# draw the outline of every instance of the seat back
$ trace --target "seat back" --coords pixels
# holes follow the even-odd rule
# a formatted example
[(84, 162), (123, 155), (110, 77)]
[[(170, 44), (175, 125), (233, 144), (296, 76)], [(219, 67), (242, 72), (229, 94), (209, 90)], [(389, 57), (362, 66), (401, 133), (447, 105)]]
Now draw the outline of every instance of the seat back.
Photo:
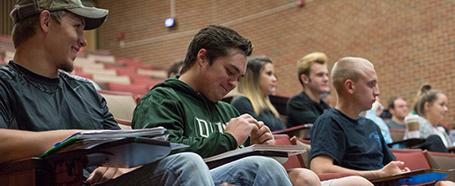
[[(125, 122), (121, 122), (119, 123), (124, 124), (129, 123), (126, 121), (132, 121), (134, 110), (137, 104), (134, 95), (127, 93), (119, 93), (107, 91), (101, 91), (100, 93), (105, 99), (109, 108), (109, 111), (113, 114), (114, 118)], [(124, 129), (125, 127), (120, 126)]]
[(432, 152), (428, 151), (426, 154), (430, 164), (432, 168), (440, 169), (445, 170), (455, 169), (455, 154), (451, 153), (436, 152)]
[(131, 81), (129, 77), (127, 76), (118, 76), (110, 75), (94, 74), (93, 76), (93, 80), (98, 83), (108, 83), (113, 82), (111, 83), (127, 84), (131, 84)]
[(405, 166), (412, 170), (423, 169), (427, 169), (431, 168), (430, 164), (426, 156), (426, 151), (423, 151), (419, 149), (393, 149), (392, 151), (395, 156), (396, 156), (397, 160), (405, 162)]
[(131, 93), (135, 95), (139, 95), (141, 96), (145, 94), (149, 90), (147, 85), (139, 84), (128, 84), (114, 83), (110, 82), (112, 83), (108, 83), (108, 86), (109, 90), (114, 91), (127, 92)]

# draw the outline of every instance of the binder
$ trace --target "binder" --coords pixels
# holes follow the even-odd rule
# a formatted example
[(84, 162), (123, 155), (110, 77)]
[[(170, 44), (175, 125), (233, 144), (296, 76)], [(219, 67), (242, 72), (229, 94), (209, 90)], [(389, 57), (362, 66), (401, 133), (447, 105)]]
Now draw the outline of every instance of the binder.
[(157, 128), (130, 130), (104, 130), (84, 131), (76, 133), (57, 143), (51, 148), (40, 156), (41, 158), (51, 162), (67, 161), (73, 159), (83, 162), (83, 166), (106, 166), (113, 167), (128, 168), (154, 162), (165, 157), (170, 154), (172, 150), (188, 147), (186, 145), (171, 143), (166, 140), (165, 129), (161, 127), (155, 127)]
[(421, 184), (430, 183), (441, 180), (447, 177), (449, 172), (445, 171), (436, 169), (418, 169), (420, 170), (415, 170), (410, 172), (394, 175), (382, 178), (380, 178), (369, 180), (376, 185), (376, 184), (389, 185), (414, 185)]
[(255, 144), (247, 147), (240, 148), (217, 155), (210, 157), (204, 159), (205, 163), (207, 164), (209, 168), (214, 168), (222, 165), (245, 157), (252, 156), (265, 156), (270, 157), (276, 160), (282, 164), (286, 162), (289, 156), (299, 154), (308, 153), (307, 152), (304, 146), (294, 145), (271, 145), (259, 144)]

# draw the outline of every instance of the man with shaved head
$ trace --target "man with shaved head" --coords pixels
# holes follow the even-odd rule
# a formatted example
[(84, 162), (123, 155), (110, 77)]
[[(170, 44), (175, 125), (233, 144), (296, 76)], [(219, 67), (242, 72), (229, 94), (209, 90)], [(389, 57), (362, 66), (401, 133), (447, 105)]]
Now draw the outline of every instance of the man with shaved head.
[(362, 176), (368, 179), (384, 177), (403, 172), (409, 171), (409, 169), (404, 167), (404, 163), (400, 161), (394, 161), (395, 158), (387, 147), (380, 130), (374, 122), (358, 115), (363, 111), (369, 110), (379, 95), (379, 90), (377, 80), (377, 76), (373, 64), (366, 59), (354, 57), (345, 57), (336, 62), (331, 73), (331, 79), (337, 93), (338, 101), (335, 108), (329, 109), (320, 116), (316, 121), (312, 130), (311, 151), (311, 169), (318, 174), (331, 172), (342, 173), (350, 173)]

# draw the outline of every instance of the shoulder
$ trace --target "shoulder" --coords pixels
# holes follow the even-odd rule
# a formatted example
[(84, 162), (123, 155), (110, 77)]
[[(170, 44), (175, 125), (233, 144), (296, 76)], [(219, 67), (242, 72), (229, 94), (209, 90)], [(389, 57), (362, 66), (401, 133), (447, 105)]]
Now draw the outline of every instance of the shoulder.
[(60, 71), (59, 76), (62, 79), (71, 85), (72, 87), (79, 86), (90, 87), (88, 88), (93, 89), (96, 91), (94, 84), (89, 80), (83, 77), (77, 75), (66, 73), (68, 72)]
[(219, 101), (216, 103), (218, 107), (220, 107), (224, 109), (232, 110), (236, 110), (234, 106), (230, 104), (223, 101)]
[(17, 86), (23, 84), (27, 83), (26, 82), (26, 79), (21, 75), (19, 73), (16, 69), (9, 65), (5, 65), (0, 67), (0, 87), (3, 95), (4, 91), (8, 92), (10, 90), (16, 89), (20, 91), (22, 91), (22, 86)]
[(142, 107), (146, 106), (147, 107), (151, 105), (160, 105), (165, 106), (167, 107), (171, 105), (174, 106), (181, 104), (181, 99), (179, 95), (179, 92), (174, 89), (171, 87), (161, 87), (157, 86), (159, 87), (155, 87), (147, 92), (141, 99), (138, 105), (138, 107)]
[(306, 108), (311, 105), (311, 102), (307, 98), (305, 94), (305, 93), (302, 92), (290, 98), (287, 104), (288, 106), (300, 108)]
[(236, 105), (240, 105), (251, 104), (251, 102), (247, 97), (243, 96), (236, 96), (232, 99), (231, 104)]
[(4, 65), (6, 66), (1, 66), (0, 69), (0, 78), (3, 80), (11, 80), (15, 78), (18, 74), (16, 70), (12, 68), (8, 65)]
[(216, 104), (216, 106), (222, 114), (223, 113), (227, 113), (229, 116), (234, 117), (238, 116), (239, 115), (239, 111), (231, 104), (227, 103), (223, 101), (218, 101)]
[(304, 101), (305, 100), (305, 96), (303, 92), (302, 92), (298, 94), (293, 96), (289, 99), (289, 103), (290, 102)]
[(376, 124), (372, 119), (368, 118), (362, 116), (362, 117), (359, 118), (358, 121), (360, 124), (375, 126), (377, 126)]
[(156, 87), (155, 87), (149, 91), (144, 95), (144, 98), (149, 99), (153, 98), (154, 99), (158, 98), (161, 99), (172, 99), (176, 100), (179, 96), (180, 92), (171, 87), (167, 87), (160, 86)]
[(341, 115), (338, 113), (333, 109), (329, 109), (325, 111), (324, 112), (324, 113), (318, 117), (314, 123), (314, 126), (317, 127), (329, 127), (331, 128), (335, 126), (333, 123), (338, 123), (337, 121), (337, 117), (338, 117)]

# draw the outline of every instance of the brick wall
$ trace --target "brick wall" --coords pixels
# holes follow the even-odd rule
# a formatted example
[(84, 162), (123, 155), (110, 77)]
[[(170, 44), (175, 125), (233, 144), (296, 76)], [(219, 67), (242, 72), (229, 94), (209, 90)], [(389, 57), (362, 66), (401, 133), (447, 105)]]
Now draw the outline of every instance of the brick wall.
[[(395, 95), (401, 95), (411, 100), (421, 83), (431, 83), (435, 88), (443, 90), (448, 96), (450, 101), (455, 101), (454, 71), (455, 59), (455, 1), (441, 1), (435, 0), (419, 1), (405, 0), (397, 1), (393, 0), (375, 1), (347, 0), (342, 1), (332, 0), (316, 0), (309, 2), (301, 8), (294, 5), (295, 0), (275, 0), (271, 1), (257, 0), (188, 0), (176, 1), (177, 28), (173, 30), (165, 29), (163, 25), (164, 18), (170, 15), (169, 0), (130, 0), (126, 1), (114, 0), (98, 0), (99, 6), (110, 9), (111, 15), (105, 25), (99, 31), (100, 48), (111, 50), (116, 55), (141, 58), (143, 61), (167, 68), (171, 63), (184, 57), (187, 45), (196, 31), (208, 24), (223, 24), (233, 28), (253, 41), (256, 55), (268, 55), (273, 59), (279, 78), (279, 92), (288, 96), (300, 91), (300, 86), (296, 77), (295, 61), (309, 52), (318, 51), (326, 52), (330, 58), (330, 66), (339, 58), (345, 56), (360, 56), (372, 60), (378, 73), (382, 100), (386, 100)], [(117, 32), (126, 32), (126, 47), (120, 48), (116, 40)], [(449, 104), (450, 120), (454, 120), (455, 104)]]

